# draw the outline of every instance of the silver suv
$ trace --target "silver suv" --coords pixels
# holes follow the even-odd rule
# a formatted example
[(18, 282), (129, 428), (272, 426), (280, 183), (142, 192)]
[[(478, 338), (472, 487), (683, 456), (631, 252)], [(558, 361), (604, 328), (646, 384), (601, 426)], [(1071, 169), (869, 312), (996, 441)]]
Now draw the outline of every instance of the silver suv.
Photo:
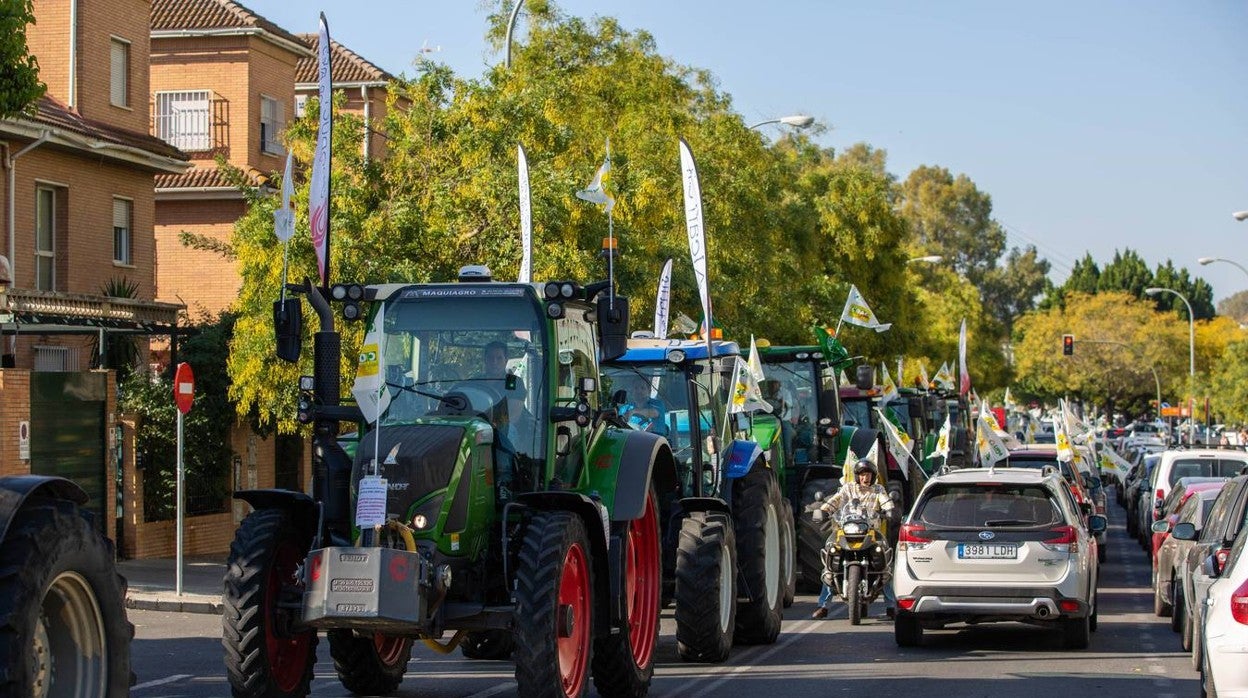
[(1079, 650), (1088, 646), (1090, 632), (1096, 629), (1097, 548), (1093, 536), (1106, 528), (1106, 517), (1092, 514), (1085, 525), (1081, 512), (1056, 467), (1041, 470), (1009, 468), (959, 470), (930, 479), (900, 531), (893, 576), (898, 606), (895, 622), (895, 640), (901, 646), (920, 645), (924, 629), (940, 629), (951, 623), (1015, 621), (1059, 629), (1066, 647)]

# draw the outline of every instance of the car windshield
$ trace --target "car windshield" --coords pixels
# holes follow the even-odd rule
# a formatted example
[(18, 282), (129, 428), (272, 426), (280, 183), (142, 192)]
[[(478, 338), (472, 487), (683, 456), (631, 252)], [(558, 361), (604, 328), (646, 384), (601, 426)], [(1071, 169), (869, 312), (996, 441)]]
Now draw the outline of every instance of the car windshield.
[(1236, 460), (1208, 458), (1178, 458), (1173, 463), (1168, 478), (1168, 483), (1171, 487), (1176, 484), (1181, 477), (1235, 477), (1245, 466), (1245, 462), (1241, 460)]
[(914, 519), (928, 526), (951, 528), (978, 528), (988, 526), (1047, 527), (1062, 522), (1062, 514), (1047, 488), (1039, 485), (998, 483), (978, 483), (956, 484), (934, 484), (923, 500), (917, 505)]
[(378, 348), (380, 371), (392, 396), (388, 410), (382, 415), (382, 425), (408, 423), (429, 415), (474, 414), (487, 418), (495, 428), (514, 432), (516, 451), (536, 457), (543, 452), (545, 410), (541, 409), (545, 388), (543, 322), (537, 306), (519, 286), (494, 290), (502, 295), (455, 297), (416, 295), (427, 289), (412, 289), (388, 300), (384, 312), (384, 337)]

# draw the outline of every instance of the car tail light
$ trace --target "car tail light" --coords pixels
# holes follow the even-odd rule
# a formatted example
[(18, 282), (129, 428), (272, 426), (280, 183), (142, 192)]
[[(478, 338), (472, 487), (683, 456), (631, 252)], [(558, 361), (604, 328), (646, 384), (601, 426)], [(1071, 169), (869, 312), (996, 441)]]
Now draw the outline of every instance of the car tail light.
[(1077, 612), (1079, 609), (1079, 603), (1074, 600), (1059, 600), (1059, 607), (1062, 612), (1071, 613)]
[(913, 597), (899, 597), (897, 601), (899, 608), (906, 611), (912, 610), (917, 600)]
[(1224, 568), (1229, 558), (1230, 552), (1229, 548), (1221, 548), (1214, 553), (1214, 555), (1219, 575)]
[(899, 532), (898, 543), (898, 550), (903, 551), (910, 549), (921, 550), (927, 548), (933, 541), (920, 535), (926, 533), (926, 529), (920, 524), (912, 524), (908, 523), (902, 525)]
[(1246, 580), (1231, 594), (1230, 604), (1232, 616), (1238, 623), (1248, 625), (1248, 580)]
[(1041, 541), (1041, 545), (1049, 550), (1057, 552), (1067, 552), (1072, 554), (1078, 552), (1078, 540), (1076, 531), (1074, 527), (1070, 525), (1062, 525), (1050, 529), (1050, 537)]

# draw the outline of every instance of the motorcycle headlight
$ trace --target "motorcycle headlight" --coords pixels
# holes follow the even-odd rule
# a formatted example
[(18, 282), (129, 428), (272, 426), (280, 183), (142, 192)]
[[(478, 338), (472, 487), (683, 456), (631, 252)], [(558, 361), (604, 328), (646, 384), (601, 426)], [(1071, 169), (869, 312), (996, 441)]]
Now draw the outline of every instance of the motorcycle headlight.
[(846, 524), (844, 528), (847, 535), (860, 535), (865, 533), (865, 527), (862, 523), (852, 522)]

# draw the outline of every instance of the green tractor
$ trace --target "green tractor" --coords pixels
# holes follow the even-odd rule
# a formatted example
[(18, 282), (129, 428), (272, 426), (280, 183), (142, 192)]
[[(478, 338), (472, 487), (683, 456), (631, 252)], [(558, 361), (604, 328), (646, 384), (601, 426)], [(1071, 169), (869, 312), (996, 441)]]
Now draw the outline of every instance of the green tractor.
[[(591, 678), (600, 696), (645, 696), (654, 670), (662, 586), (660, 523), (667, 514), (660, 496), (678, 487), (675, 458), (663, 437), (623, 427), (599, 406), (599, 361), (623, 354), (628, 334), (628, 303), (603, 281), (583, 287), (569, 281), (538, 284), (492, 282), (484, 267), (467, 267), (456, 283), (362, 286), (300, 287), (318, 316), (313, 375), (301, 380), (300, 420), (314, 425), (314, 496), (282, 490), (250, 490), (234, 495), (255, 507), (235, 533), (225, 582), (224, 649), (233, 696), (303, 696), (309, 693), (319, 635), (326, 634), (337, 675), (348, 691), (371, 695), (394, 693), (404, 676), (415, 640), (444, 653), (474, 637), (482, 654), (492, 645), (514, 649), (515, 676), (521, 696), (584, 696)], [(376, 385), (371, 402), (340, 406), (341, 349), (330, 298), (347, 318), (370, 318), (372, 331), (361, 349), (357, 385)], [(287, 312), (277, 323), (279, 357), (298, 359), (299, 314)], [(337, 436), (342, 422), (355, 423), (360, 434), (351, 458)], [(378, 416), (364, 421), (365, 407)]]
[(663, 539), (665, 601), (674, 600), (679, 655), (686, 661), (713, 662), (725, 660), (733, 644), (771, 644), (779, 635), (784, 604), (793, 602), (793, 518), (791, 508), (782, 496), (783, 458), (778, 420), (764, 413), (733, 412), (729, 407), (734, 369), (740, 360), (739, 346), (731, 342), (639, 338), (630, 340), (627, 352), (609, 362), (603, 384), (619, 419), (635, 429), (665, 436), (676, 458), (680, 487), (667, 493)]

